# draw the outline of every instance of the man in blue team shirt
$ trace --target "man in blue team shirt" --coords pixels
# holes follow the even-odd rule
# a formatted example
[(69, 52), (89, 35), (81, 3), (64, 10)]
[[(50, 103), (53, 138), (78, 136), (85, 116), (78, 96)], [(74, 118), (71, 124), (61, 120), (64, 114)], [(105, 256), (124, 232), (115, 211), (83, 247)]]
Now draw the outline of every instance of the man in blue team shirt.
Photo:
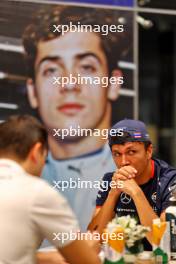
[[(122, 188), (109, 188), (108, 191), (104, 191), (102, 187), (98, 194), (96, 203), (97, 207), (94, 217), (89, 225), (89, 229), (101, 232), (106, 225), (115, 215), (119, 216), (130, 215), (138, 219), (142, 225), (152, 227), (152, 223), (153, 219), (160, 217), (164, 220), (165, 214), (165, 210), (169, 204), (169, 199), (171, 195), (171, 186), (175, 185), (176, 177), (176, 169), (167, 164), (166, 162), (161, 160), (152, 158), (153, 147), (144, 123), (136, 120), (125, 119), (112, 126), (116, 129), (123, 129), (123, 136), (109, 136), (109, 146), (110, 146), (113, 158), (118, 168), (116, 171), (105, 174), (103, 180), (108, 182), (123, 180)], [(144, 248), (147, 250), (151, 250), (152, 235), (150, 231), (147, 235), (147, 239), (144, 240)]]

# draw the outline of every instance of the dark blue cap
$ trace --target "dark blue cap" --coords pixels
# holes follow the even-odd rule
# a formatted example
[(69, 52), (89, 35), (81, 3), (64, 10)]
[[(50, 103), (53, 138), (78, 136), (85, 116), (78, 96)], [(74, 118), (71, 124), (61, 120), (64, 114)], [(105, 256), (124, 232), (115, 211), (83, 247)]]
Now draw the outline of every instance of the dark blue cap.
[(122, 120), (117, 123), (110, 129), (108, 138), (109, 140), (109, 145), (111, 146), (115, 144), (119, 144), (127, 142), (151, 142), (150, 138), (145, 125), (142, 121), (131, 119), (126, 119)]

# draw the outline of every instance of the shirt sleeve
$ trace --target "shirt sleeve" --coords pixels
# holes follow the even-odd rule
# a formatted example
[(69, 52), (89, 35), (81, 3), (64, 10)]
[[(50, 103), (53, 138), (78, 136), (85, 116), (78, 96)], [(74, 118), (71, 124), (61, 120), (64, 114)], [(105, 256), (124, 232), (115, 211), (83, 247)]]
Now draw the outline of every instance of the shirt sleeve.
[(39, 185), (35, 186), (33, 201), (31, 208), (31, 215), (32, 221), (35, 226), (35, 228), (39, 229), (42, 239), (47, 238), (56, 248), (65, 246), (70, 243), (76, 239), (76, 235), (79, 230), (78, 222), (77, 222), (76, 218), (68, 204), (65, 198), (46, 183), (42, 179)]
[(170, 199), (172, 195), (172, 190), (174, 187), (174, 185), (176, 189), (176, 171), (175, 169), (175, 173), (169, 181), (166, 186), (162, 191), (162, 196), (161, 211), (162, 213), (170, 204)]
[(96, 204), (97, 207), (102, 206), (106, 200), (109, 192), (111, 188), (110, 185), (113, 174), (114, 173), (106, 173), (103, 178), (101, 182), (100, 188), (97, 195)]

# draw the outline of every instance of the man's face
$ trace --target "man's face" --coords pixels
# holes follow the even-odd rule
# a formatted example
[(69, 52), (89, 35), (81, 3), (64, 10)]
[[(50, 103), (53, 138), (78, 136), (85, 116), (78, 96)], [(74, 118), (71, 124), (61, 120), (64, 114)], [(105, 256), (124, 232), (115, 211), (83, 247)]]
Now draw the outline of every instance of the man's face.
[(152, 145), (149, 146), (146, 151), (144, 144), (141, 142), (128, 142), (124, 144), (117, 144), (112, 146), (112, 154), (115, 162), (118, 168), (129, 165), (133, 167), (137, 170), (137, 174), (136, 177), (140, 177), (140, 175), (142, 175), (150, 161), (152, 156)]
[(39, 42), (37, 55), (35, 63), (35, 84), (30, 79), (28, 82), (28, 93), (31, 106), (38, 109), (42, 119), (47, 128), (69, 128), (70, 126), (77, 127), (78, 125), (82, 128), (97, 128), (106, 118), (107, 111), (110, 115), (110, 103), (107, 98), (114, 100), (118, 97), (118, 90), (112, 93), (108, 87), (104, 87), (100, 84), (86, 84), (66, 85), (63, 87), (59, 84), (53, 84), (53, 77), (60, 77), (72, 75), (73, 76), (80, 74), (80, 76), (100, 77), (108, 76), (108, 69), (107, 60), (104, 51), (102, 50), (99, 36), (94, 33), (86, 32), (80, 32), (72, 33), (71, 32), (52, 40)]

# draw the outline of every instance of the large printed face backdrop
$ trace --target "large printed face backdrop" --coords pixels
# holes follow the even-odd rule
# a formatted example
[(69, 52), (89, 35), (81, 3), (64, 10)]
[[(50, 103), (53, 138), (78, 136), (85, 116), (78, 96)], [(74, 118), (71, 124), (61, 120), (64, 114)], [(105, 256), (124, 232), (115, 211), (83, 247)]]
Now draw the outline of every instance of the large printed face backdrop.
[[(89, 129), (106, 129), (122, 118), (133, 118), (136, 98), (136, 89), (134, 89), (134, 71), (135, 67), (133, 59), (133, 11), (123, 11), (117, 6), (109, 5), (109, 8), (101, 6), (95, 8), (92, 4), (85, 7), (68, 3), (63, 4), (50, 1), (41, 3), (33, 2), (0, 0), (0, 7), (0, 120), (5, 120), (9, 115), (26, 113), (38, 116), (49, 130), (54, 128), (67, 129), (71, 126)], [(114, 166), (109, 148), (104, 141), (100, 141), (98, 138), (84, 137), (79, 138), (75, 137), (62, 142), (54, 140), (55, 148), (50, 147), (50, 154), (43, 177), (53, 184), (60, 180), (73, 178), (79, 181), (81, 177), (85, 180), (101, 180), (104, 173), (113, 170)], [(81, 227), (85, 228), (91, 218), (98, 189), (92, 187), (88, 189), (80, 187), (63, 190), (65, 195), (80, 221)], [(61, 77), (77, 76), (76, 83), (63, 84)], [(64, 32), (63, 27), (65, 25), (71, 28), (71, 24), (77, 26), (77, 31)], [(89, 77), (89, 83), (82, 82), (82, 77)], [(24, 58), (24, 48), (25, 44), (25, 61)], [(57, 77), (58, 82), (53, 82)], [(90, 79), (96, 81), (91, 83)], [(86, 24), (88, 28), (83, 28)], [(112, 81), (112, 76), (116, 81)], [(78, 76), (81, 77), (78, 82)]]
[[(27, 74), (26, 70), (26, 66), (23, 59), (22, 35), (27, 25), (31, 24), (31, 18), (39, 9), (46, 8), (49, 6), (55, 6), (52, 2), (49, 4), (42, 4), (29, 2), (9, 1), (2, 0), (0, 3), (0, 56), (1, 60), (0, 65), (0, 120), (4, 120), (8, 115), (19, 113), (35, 113), (35, 111), (31, 111), (26, 95), (26, 78)], [(117, 68), (121, 70), (124, 78), (124, 83), (119, 91), (120, 97), (116, 100), (112, 100), (112, 105), (113, 109), (112, 116), (112, 123), (113, 123), (124, 117), (133, 117), (134, 113), (134, 102), (135, 94), (133, 84), (133, 75), (134, 71), (133, 56), (133, 16), (131, 11), (122, 11), (120, 14), (120, 22), (118, 21), (119, 17), (119, 10), (115, 9), (111, 6), (108, 12), (112, 12), (112, 15), (116, 24), (125, 21), (124, 28), (127, 33), (125, 42), (128, 43), (124, 49), (121, 48), (124, 44), (123, 40), (121, 44), (117, 45), (117, 49), (113, 51), (113, 53), (107, 55), (111, 61), (110, 55), (112, 58), (118, 57)], [(102, 20), (104, 11), (100, 4), (100, 8), (96, 9), (99, 14), (102, 14)], [(73, 9), (73, 13), (80, 9), (78, 6)], [(88, 7), (82, 7), (82, 10), (86, 10)], [(70, 43), (70, 51), (72, 48), (72, 41)], [(104, 36), (104, 39), (107, 39), (108, 44), (108, 36)], [(73, 33), (72, 39), (76, 38)], [(114, 36), (120, 33), (113, 33)], [(62, 6), (59, 2), (57, 6), (61, 6)], [(110, 45), (108, 49), (112, 49)]]

